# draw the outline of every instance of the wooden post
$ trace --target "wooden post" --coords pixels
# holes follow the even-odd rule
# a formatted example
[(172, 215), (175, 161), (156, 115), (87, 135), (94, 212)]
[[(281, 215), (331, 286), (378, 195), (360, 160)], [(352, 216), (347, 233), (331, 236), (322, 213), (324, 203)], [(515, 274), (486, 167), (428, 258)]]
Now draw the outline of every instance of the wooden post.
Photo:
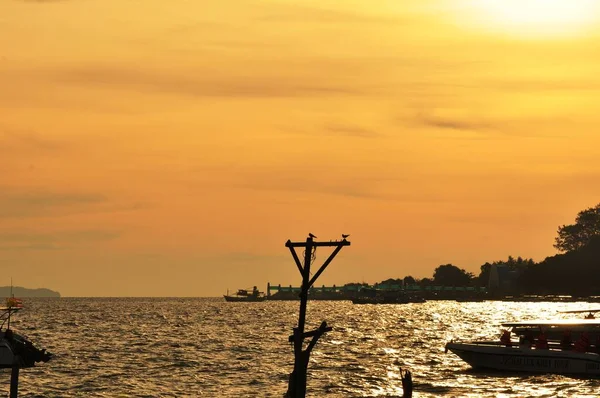
[(400, 368), (400, 372), (403, 390), (403, 398), (412, 398), (413, 384), (411, 371), (407, 370), (403, 372)]
[(18, 384), (19, 372), (20, 368), (19, 368), (18, 364), (14, 363), (12, 369), (11, 375), (10, 390), (10, 398), (17, 398), (18, 394)]
[[(293, 329), (293, 335), (289, 337), (289, 341), (294, 343), (294, 369), (290, 376), (286, 397), (293, 398), (305, 398), (306, 392), (307, 370), (311, 352), (320, 337), (326, 332), (333, 329), (327, 326), (325, 321), (322, 322), (319, 328), (309, 332), (305, 332), (306, 314), (308, 295), (309, 290), (316, 280), (337, 254), (345, 246), (349, 246), (350, 242), (346, 241), (345, 237), (342, 241), (319, 242), (314, 242), (312, 233), (306, 240), (306, 242), (292, 242), (288, 240), (286, 243), (302, 276), (302, 284), (300, 294), (300, 306), (298, 322), (298, 326)], [(318, 246), (324, 246), (337, 247), (334, 251), (319, 269), (311, 279), (311, 264), (314, 251)], [(295, 251), (295, 247), (305, 247), (304, 260), (304, 267), (300, 262), (298, 256)], [(304, 351), (303, 349), (304, 341), (305, 337), (313, 337)]]

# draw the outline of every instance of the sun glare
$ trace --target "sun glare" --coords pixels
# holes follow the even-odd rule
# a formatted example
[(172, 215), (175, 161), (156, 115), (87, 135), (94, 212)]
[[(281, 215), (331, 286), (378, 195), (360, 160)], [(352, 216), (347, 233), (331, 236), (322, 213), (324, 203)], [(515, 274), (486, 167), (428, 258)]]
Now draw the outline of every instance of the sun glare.
[(477, 25), (489, 30), (502, 31), (502, 33), (520, 36), (553, 37), (581, 35), (590, 30), (598, 19), (598, 12), (600, 8), (600, 0), (471, 0), (475, 13), (474, 18)]

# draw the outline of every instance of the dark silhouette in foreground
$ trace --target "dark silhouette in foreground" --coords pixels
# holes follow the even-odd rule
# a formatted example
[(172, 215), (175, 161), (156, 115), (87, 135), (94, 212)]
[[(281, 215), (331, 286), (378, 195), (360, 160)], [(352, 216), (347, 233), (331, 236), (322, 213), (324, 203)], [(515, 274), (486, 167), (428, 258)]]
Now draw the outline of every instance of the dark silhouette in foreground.
[[(298, 326), (293, 329), (293, 334), (289, 338), (289, 342), (294, 344), (294, 368), (289, 378), (288, 389), (284, 397), (295, 398), (305, 398), (306, 392), (307, 370), (311, 352), (320, 337), (325, 333), (332, 330), (324, 320), (319, 327), (313, 331), (305, 332), (306, 315), (308, 296), (308, 291), (328, 265), (344, 246), (348, 246), (351, 244), (345, 239), (340, 241), (322, 242), (314, 242), (312, 239), (316, 237), (311, 233), (305, 242), (291, 242), (289, 239), (285, 244), (289, 249), (302, 277), (302, 284), (300, 294), (300, 309), (299, 313)], [(311, 264), (314, 260), (317, 247), (323, 246), (335, 247), (335, 249), (319, 269), (311, 278)], [(301, 264), (295, 249), (297, 247), (304, 247), (304, 266)], [(313, 337), (305, 349), (303, 349), (304, 341), (308, 337)]]
[(412, 376), (411, 372), (408, 370), (402, 371), (404, 370), (400, 369), (400, 373), (402, 382), (403, 392), (403, 398), (411, 398), (412, 396), (413, 387)]
[(36, 348), (32, 342), (25, 337), (13, 331), (10, 327), (11, 316), (23, 307), (20, 300), (12, 297), (7, 300), (7, 306), (1, 309), (0, 318), (0, 368), (11, 368), (10, 398), (16, 398), (18, 394), (18, 386), (19, 372), (21, 368), (27, 368), (35, 366), (36, 362), (47, 362), (52, 358), (52, 354), (43, 349)]

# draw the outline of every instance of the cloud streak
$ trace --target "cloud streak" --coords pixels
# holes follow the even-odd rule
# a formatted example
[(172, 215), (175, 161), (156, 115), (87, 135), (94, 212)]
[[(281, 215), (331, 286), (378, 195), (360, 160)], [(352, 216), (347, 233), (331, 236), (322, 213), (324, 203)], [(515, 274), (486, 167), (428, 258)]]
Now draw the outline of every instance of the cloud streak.
[[(341, 174), (337, 168), (330, 171), (329, 179), (321, 179), (313, 175), (306, 177), (287, 174), (282, 170), (271, 173), (249, 173), (238, 175), (239, 179), (230, 183), (244, 189), (297, 193), (303, 193), (334, 196), (356, 199), (377, 200), (403, 202), (421, 202), (436, 203), (441, 200), (437, 192), (418, 192), (412, 189), (388, 191), (389, 186), (410, 185), (400, 178), (375, 177), (371, 178), (359, 177), (353, 177), (349, 170)], [(320, 170), (321, 174), (327, 171)]]
[(293, 77), (263, 75), (259, 74), (247, 77), (227, 76), (216, 77), (200, 73), (196, 76), (187, 76), (133, 69), (90, 66), (57, 72), (54, 77), (58, 81), (69, 84), (103, 86), (113, 88), (121, 88), (139, 91), (200, 97), (266, 98), (275, 97), (305, 97), (351, 95), (363, 95), (366, 89), (355, 86), (316, 79), (312, 79), (310, 75)]
[(317, 136), (324, 136), (366, 138), (368, 139), (384, 137), (385, 135), (371, 129), (365, 128), (359, 125), (347, 124), (325, 124), (324, 126), (312, 128), (305, 128), (293, 126), (278, 127), (283, 133), (316, 137)]
[(26, 130), (16, 129), (0, 125), (0, 152), (10, 152), (16, 149), (22, 149), (42, 151), (57, 151), (65, 148), (65, 144), (56, 140), (48, 139), (41, 134)]
[(385, 24), (389, 24), (396, 27), (401, 23), (405, 23), (409, 22), (416, 23), (416, 18), (398, 17), (395, 18), (381, 15), (373, 15), (349, 11), (285, 4), (274, 5), (270, 4), (267, 12), (265, 9), (265, 15), (256, 18), (257, 21), (276, 22), (288, 23), (292, 22), (307, 23), (305, 22), (328, 24), (332, 23), (339, 24), (374, 24), (380, 26)]
[(352, 137), (371, 138), (375, 138), (382, 137), (383, 135), (373, 130), (372, 130), (358, 126), (345, 124), (342, 125), (336, 124), (325, 125), (324, 129), (326, 134), (338, 135)]
[(459, 130), (472, 130), (479, 131), (488, 129), (492, 128), (492, 124), (481, 123), (479, 122), (448, 118), (429, 116), (421, 116), (418, 120), (419, 123), (424, 126), (442, 129)]
[[(554, 131), (548, 132), (539, 126), (547, 126), (568, 125), (574, 122), (568, 117), (557, 116), (547, 117), (513, 117), (508, 115), (503, 117), (492, 117), (475, 113), (473, 117), (460, 116), (454, 117), (440, 116), (419, 112), (417, 117), (409, 117), (409, 124), (420, 128), (424, 127), (434, 129), (444, 133), (440, 133), (439, 138), (465, 140), (475, 140), (505, 139), (512, 137), (521, 138), (525, 137), (568, 138), (568, 134), (561, 134)], [(464, 113), (469, 109), (459, 108), (460, 113)]]
[(115, 240), (121, 236), (121, 232), (110, 230), (74, 230), (70, 231), (61, 231), (49, 233), (25, 232), (0, 232), (0, 250), (61, 250), (70, 248), (74, 246), (94, 242)]
[(95, 193), (76, 193), (54, 192), (11, 193), (7, 193), (6, 187), (0, 194), (0, 218), (23, 218), (55, 215), (81, 211), (82, 208), (107, 203), (107, 198), (103, 195)]
[(564, 80), (552, 79), (549, 78), (544, 80), (524, 79), (502, 80), (490, 82), (486, 85), (500, 90), (511, 91), (520, 91), (538, 94), (538, 93), (553, 92), (579, 92), (577, 91), (591, 92), (600, 91), (600, 82), (594, 79), (586, 80), (568, 79)]
[(434, 116), (426, 113), (422, 113), (415, 118), (415, 122), (420, 126), (431, 127), (446, 130), (465, 130), (478, 131), (491, 129), (495, 127), (492, 123), (486, 123), (473, 120), (467, 120), (466, 118)]

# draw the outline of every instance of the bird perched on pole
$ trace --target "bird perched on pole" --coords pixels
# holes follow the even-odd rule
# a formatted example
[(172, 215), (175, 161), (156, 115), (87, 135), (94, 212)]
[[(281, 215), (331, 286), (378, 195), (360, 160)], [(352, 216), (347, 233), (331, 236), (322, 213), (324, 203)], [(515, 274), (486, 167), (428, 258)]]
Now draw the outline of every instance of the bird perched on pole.
[(312, 238), (317, 238), (314, 234), (310, 233), (309, 232), (309, 237)]
[(347, 234), (342, 234), (342, 238), (345, 239), (349, 237), (351, 235)]

